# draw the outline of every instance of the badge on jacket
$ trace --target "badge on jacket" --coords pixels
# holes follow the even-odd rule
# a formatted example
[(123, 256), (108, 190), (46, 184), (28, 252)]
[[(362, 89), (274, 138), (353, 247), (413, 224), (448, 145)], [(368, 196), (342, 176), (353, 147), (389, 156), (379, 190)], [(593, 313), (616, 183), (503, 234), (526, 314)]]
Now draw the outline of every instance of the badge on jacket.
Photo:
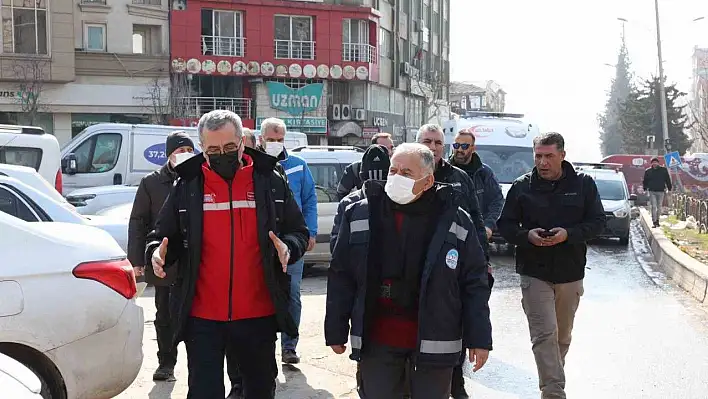
[(456, 249), (452, 249), (447, 252), (447, 254), (445, 260), (447, 266), (451, 269), (456, 269), (458, 261), (459, 254), (457, 250)]

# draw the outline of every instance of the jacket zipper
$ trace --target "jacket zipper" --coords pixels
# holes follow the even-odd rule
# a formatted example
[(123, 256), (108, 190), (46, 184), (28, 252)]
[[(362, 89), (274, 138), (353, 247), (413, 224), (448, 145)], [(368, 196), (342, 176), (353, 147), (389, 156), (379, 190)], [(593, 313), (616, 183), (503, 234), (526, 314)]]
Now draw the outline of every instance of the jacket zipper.
[(228, 314), (228, 321), (232, 321), (232, 312), (233, 286), (234, 264), (234, 223), (233, 206), (232, 181), (228, 181), (229, 199), (229, 204), (230, 226), (230, 240), (229, 277)]

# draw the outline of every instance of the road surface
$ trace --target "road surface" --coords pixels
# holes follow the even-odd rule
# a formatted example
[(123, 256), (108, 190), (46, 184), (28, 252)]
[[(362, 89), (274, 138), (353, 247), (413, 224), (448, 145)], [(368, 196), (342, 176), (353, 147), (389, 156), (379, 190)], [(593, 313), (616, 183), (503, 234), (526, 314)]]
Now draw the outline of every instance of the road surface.
[[(566, 366), (568, 397), (573, 398), (633, 398), (650, 399), (683, 398), (691, 399), (708, 398), (708, 310), (698, 304), (655, 270), (647, 255), (648, 248), (637, 226), (633, 226), (633, 235), (630, 250), (611, 242), (594, 243), (589, 250), (584, 295), (577, 315), (573, 339)], [(518, 276), (514, 273), (512, 257), (495, 256), (493, 260), (496, 282), (490, 303), (494, 330), (494, 350), (486, 367), (474, 375), (467, 373), (467, 385), (474, 398), (495, 399), (538, 398), (537, 378), (524, 314), (521, 309)], [(277, 398), (358, 398), (354, 390), (354, 364), (345, 356), (337, 356), (325, 347), (322, 335), (326, 281), (324, 268), (315, 268), (305, 280), (303, 286), (303, 321), (299, 351), (304, 361), (300, 366), (280, 370)], [(150, 378), (156, 364), (156, 345), (152, 323), (154, 308), (148, 291), (139, 301), (146, 309), (146, 323), (144, 347), (146, 357), (143, 368), (136, 382), (118, 398), (185, 398), (187, 376), (185, 351), (181, 348), (175, 383), (153, 383)]]

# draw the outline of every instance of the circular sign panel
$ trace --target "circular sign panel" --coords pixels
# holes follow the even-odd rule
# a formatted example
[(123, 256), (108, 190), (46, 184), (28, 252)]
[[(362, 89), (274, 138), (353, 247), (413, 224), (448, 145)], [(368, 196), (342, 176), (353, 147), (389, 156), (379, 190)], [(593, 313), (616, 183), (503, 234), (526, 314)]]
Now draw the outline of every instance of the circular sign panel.
[(186, 69), (186, 64), (185, 60), (181, 58), (177, 58), (172, 61), (172, 68), (174, 72), (180, 73), (185, 71)]
[(272, 76), (274, 73), (275, 69), (274, 65), (270, 62), (264, 62), (261, 66), (261, 73), (265, 76)]
[(343, 68), (343, 75), (345, 79), (350, 80), (354, 78), (356, 73), (354, 66), (348, 65)]
[(230, 73), (232, 70), (232, 66), (230, 62), (225, 60), (223, 60), (218, 62), (217, 67), (217, 71), (220, 73), (225, 75)]
[(275, 72), (276, 76), (283, 77), (287, 76), (288, 70), (287, 66), (283, 65), (284, 64), (280, 64), (276, 66), (276, 68)]
[(342, 76), (343, 71), (342, 70), (341, 66), (337, 65), (333, 65), (330, 69), (330, 73), (332, 78), (336, 79), (340, 79)]
[(247, 71), (247, 66), (244, 62), (239, 60), (239, 61), (234, 62), (233, 67), (233, 72), (240, 75), (241, 74), (245, 74)]
[(301, 76), (303, 71), (301, 66), (298, 64), (291, 64), (289, 68), (289, 73), (291, 77), (296, 78), (300, 77)]
[(201, 70), (202, 66), (199, 60), (193, 58), (188, 60), (186, 66), (187, 72), (194, 74), (199, 73)]
[(306, 78), (310, 79), (315, 77), (317, 73), (317, 70), (315, 66), (311, 64), (306, 64), (303, 69), (303, 73)]
[(366, 80), (368, 77), (368, 68), (364, 66), (359, 66), (356, 70), (356, 75), (357, 79), (362, 80)]
[(329, 77), (330, 71), (329, 67), (325, 64), (320, 64), (317, 68), (317, 76), (322, 79), (325, 79)]
[(252, 61), (248, 63), (247, 67), (247, 71), (249, 75), (258, 75), (260, 72), (260, 65), (257, 61)]
[(216, 64), (214, 61), (210, 60), (206, 60), (202, 62), (202, 69), (205, 73), (209, 74), (213, 73), (216, 69)]

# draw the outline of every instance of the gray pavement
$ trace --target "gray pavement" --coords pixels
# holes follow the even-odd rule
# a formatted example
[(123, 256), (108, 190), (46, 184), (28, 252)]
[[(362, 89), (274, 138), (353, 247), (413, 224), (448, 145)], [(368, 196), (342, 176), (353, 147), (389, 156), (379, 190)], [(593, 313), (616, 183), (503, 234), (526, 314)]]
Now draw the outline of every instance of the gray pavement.
[[(632, 251), (610, 241), (594, 243), (589, 250), (584, 295), (577, 315), (573, 341), (567, 360), (567, 390), (569, 398), (630, 398), (657, 399), (676, 398), (697, 399), (708, 398), (708, 309), (700, 305), (664, 277), (651, 261), (646, 244), (638, 228), (633, 226)], [(521, 309), (518, 277), (514, 272), (512, 257), (494, 256), (496, 283), (490, 304), (492, 312), (495, 348), (486, 367), (475, 374), (467, 372), (467, 385), (474, 398), (507, 399), (539, 397), (536, 374), (525, 318)], [(324, 344), (322, 334), (325, 300), (325, 268), (315, 268), (303, 282), (303, 318), (299, 350), (303, 361), (301, 365), (282, 369), (279, 378), (277, 398), (356, 398), (353, 378), (355, 367), (348, 357), (335, 355)], [(145, 358), (143, 368), (134, 384), (117, 398), (186, 398), (186, 359), (182, 345), (176, 373), (177, 381), (168, 383), (153, 383), (151, 377), (156, 361), (156, 345), (152, 323), (154, 308), (149, 290), (138, 302), (147, 309), (144, 346)]]

